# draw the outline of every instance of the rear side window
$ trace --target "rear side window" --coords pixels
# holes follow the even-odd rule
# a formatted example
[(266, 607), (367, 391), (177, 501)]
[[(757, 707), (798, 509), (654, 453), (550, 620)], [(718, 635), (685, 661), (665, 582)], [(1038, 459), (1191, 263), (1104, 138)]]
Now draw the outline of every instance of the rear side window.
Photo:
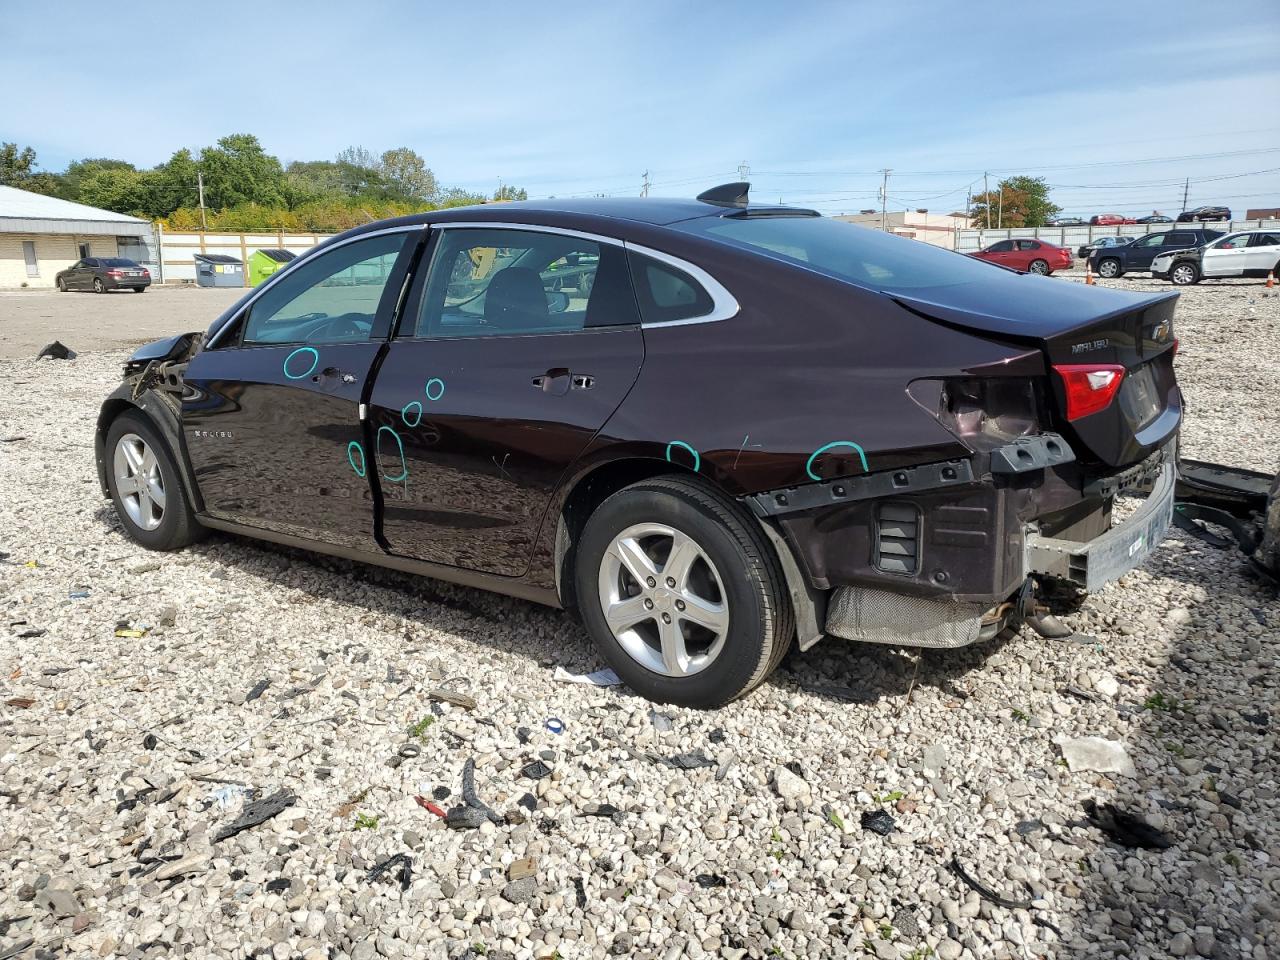
[(1252, 241), (1252, 245), (1257, 246), (1269, 246), (1280, 245), (1280, 234), (1274, 233), (1263, 233), (1261, 234), (1255, 234)]
[(1197, 239), (1196, 234), (1184, 231), (1180, 232), (1176, 231), (1167, 234), (1166, 239), (1165, 246), (1180, 247), (1197, 245)]
[(714, 308), (713, 298), (696, 280), (687, 273), (672, 266), (635, 252), (630, 252), (628, 256), (643, 323), (667, 323), (698, 318), (711, 314)]
[(1020, 240), (1016, 242), (1019, 250), (1035, 250), (1040, 248), (1040, 244), (1035, 241), (1031, 240)]

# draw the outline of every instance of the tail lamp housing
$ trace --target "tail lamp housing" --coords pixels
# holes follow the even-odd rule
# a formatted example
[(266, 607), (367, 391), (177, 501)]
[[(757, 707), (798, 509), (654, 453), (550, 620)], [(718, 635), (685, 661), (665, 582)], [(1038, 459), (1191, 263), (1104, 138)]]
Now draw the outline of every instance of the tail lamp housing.
[(1106, 409), (1117, 395), (1126, 371), (1122, 365), (1108, 364), (1056, 364), (1052, 367), (1062, 381), (1065, 399), (1065, 415), (1068, 421), (1076, 421)]

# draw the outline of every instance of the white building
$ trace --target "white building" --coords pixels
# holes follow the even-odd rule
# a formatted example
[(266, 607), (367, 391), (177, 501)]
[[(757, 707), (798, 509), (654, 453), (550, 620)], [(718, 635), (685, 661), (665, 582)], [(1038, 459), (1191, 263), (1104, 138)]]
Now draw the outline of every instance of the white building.
[(152, 250), (154, 244), (152, 226), (148, 221), (85, 205), (0, 185), (0, 288), (31, 287), (54, 287), (56, 273), (85, 257), (127, 257), (150, 267), (154, 279), (160, 279)]
[[(954, 249), (957, 231), (969, 227), (966, 217), (931, 213), (926, 210), (910, 211), (887, 211), (884, 216), (883, 226), (886, 231), (949, 249)], [(881, 229), (882, 223), (880, 211), (864, 211), (858, 214), (837, 216), (833, 219), (875, 229)]]

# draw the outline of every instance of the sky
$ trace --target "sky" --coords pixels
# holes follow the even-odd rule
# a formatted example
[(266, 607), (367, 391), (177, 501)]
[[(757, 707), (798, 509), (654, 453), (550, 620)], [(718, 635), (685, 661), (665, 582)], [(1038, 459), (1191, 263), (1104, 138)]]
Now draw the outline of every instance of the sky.
[(587, 3), (265, 2), (36, 4), (0, 1), (0, 139), (34, 147), (42, 169), (58, 170), (77, 157), (114, 157), (151, 167), (182, 146), (196, 150), (229, 133), (252, 132), (280, 161), (333, 158), (344, 146), (411, 147), (422, 155), (443, 184), (490, 193), (502, 182), (526, 188), (531, 196), (638, 195), (647, 170), (653, 196), (688, 196), (749, 171), (753, 199), (791, 203), (837, 213), (877, 207), (882, 168), (889, 168), (887, 208), (964, 209), (966, 191), (1015, 173), (1043, 176), (1066, 214), (1179, 212), (1189, 177), (1188, 205), (1280, 206), (1280, 0), (1166, 0), (1158, 5), (1009, 2), (701, 2)]

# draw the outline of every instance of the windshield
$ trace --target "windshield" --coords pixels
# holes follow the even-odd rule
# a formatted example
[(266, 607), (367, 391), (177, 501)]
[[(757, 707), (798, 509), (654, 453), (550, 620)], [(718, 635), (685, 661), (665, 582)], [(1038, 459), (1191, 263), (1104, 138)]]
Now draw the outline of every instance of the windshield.
[(677, 229), (719, 240), (733, 246), (808, 268), (837, 279), (875, 290), (905, 290), (990, 281), (992, 264), (919, 241), (895, 236), (878, 230), (821, 217), (790, 216), (761, 218), (703, 217), (672, 225)]

